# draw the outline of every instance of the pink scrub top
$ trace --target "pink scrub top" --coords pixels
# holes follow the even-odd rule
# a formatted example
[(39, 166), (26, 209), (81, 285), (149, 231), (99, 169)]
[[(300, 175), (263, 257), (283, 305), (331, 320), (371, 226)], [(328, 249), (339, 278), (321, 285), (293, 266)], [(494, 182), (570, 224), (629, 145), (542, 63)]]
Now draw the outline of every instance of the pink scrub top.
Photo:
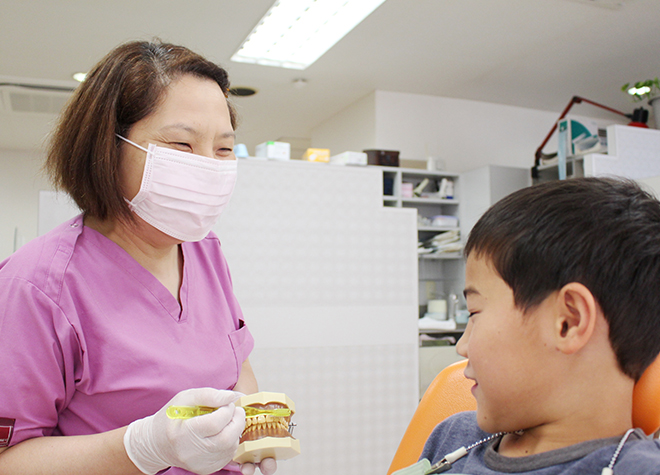
[[(11, 440), (3, 445), (12, 445), (33, 437), (56, 435), (81, 435), (98, 433), (124, 426), (135, 420), (155, 413), (181, 390), (199, 387), (232, 389), (237, 382), (242, 364), (252, 350), (254, 343), (232, 289), (230, 274), (217, 237), (212, 233), (202, 241), (183, 243), (184, 268), (180, 295), (181, 305), (163, 285), (119, 246), (102, 235), (82, 224), (82, 216), (78, 216), (24, 246), (0, 265), (0, 353), (3, 362), (0, 371), (0, 423), (5, 433), (14, 420)], [(172, 468), (168, 473), (184, 473)]]

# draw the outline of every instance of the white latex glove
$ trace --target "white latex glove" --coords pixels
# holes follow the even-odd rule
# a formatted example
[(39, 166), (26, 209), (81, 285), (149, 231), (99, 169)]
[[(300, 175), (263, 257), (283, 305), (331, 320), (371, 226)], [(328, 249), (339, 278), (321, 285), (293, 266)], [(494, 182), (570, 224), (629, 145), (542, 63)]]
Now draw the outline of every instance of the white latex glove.
[(277, 468), (277, 464), (275, 459), (271, 458), (266, 458), (257, 464), (249, 463), (242, 464), (240, 468), (242, 475), (253, 475), (255, 472), (257, 466), (263, 475), (272, 475), (276, 472)]
[[(209, 388), (196, 388), (182, 391), (175, 396), (161, 409), (154, 415), (135, 421), (129, 425), (124, 437), (124, 446), (129, 457), (139, 470), (146, 474), (151, 475), (171, 466), (179, 467), (201, 475), (206, 475), (221, 469), (230, 462), (236, 451), (240, 437), (245, 425), (245, 414), (242, 408), (234, 406), (233, 402), (240, 397), (240, 393)], [(212, 413), (184, 420), (167, 418), (166, 409), (171, 405), (220, 407)]]

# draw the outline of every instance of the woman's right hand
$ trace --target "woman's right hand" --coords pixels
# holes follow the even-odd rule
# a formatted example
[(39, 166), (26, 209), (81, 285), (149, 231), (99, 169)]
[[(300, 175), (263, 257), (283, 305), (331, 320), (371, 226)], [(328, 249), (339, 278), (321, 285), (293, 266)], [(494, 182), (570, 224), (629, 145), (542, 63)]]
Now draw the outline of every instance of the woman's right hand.
[[(171, 466), (179, 467), (203, 475), (215, 472), (226, 466), (232, 459), (237, 449), (240, 437), (245, 425), (245, 414), (243, 409), (232, 404), (242, 395), (240, 393), (210, 388), (199, 388), (181, 391), (154, 415), (135, 421), (129, 425), (124, 437), (124, 446), (129, 457), (139, 470), (146, 474), (151, 475)], [(187, 419), (170, 419), (165, 412), (170, 405), (187, 406), (201, 406), (218, 407), (219, 409), (211, 413)]]

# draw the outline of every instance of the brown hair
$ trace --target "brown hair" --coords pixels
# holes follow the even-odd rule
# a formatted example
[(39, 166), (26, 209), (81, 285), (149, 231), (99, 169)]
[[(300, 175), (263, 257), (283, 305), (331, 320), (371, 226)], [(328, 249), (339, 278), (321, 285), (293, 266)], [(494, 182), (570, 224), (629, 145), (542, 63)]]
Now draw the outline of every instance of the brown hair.
[[(133, 216), (122, 194), (120, 183), (120, 145), (116, 133), (125, 137), (135, 123), (155, 112), (163, 98), (167, 87), (181, 76), (189, 74), (216, 82), (227, 97), (229, 86), (228, 76), (224, 69), (184, 47), (161, 42), (134, 41), (121, 45), (110, 52), (94, 67), (85, 80), (77, 89), (60, 117), (49, 147), (45, 166), (56, 188), (66, 191), (85, 214), (104, 220), (117, 218), (132, 222)], [(236, 113), (228, 102), (232, 127), (236, 128)]]

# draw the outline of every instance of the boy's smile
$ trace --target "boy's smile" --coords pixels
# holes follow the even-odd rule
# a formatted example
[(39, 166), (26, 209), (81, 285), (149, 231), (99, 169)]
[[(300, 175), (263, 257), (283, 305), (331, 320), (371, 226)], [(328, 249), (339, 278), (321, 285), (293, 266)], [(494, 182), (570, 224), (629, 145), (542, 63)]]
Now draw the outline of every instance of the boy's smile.
[(556, 381), (548, 354), (551, 350), (550, 341), (544, 338), (550, 298), (525, 314), (515, 306), (512, 289), (503, 281), (487, 257), (470, 255), (466, 267), (466, 300), (471, 316), (464, 334), (457, 344), (457, 353), (470, 359), (464, 375), (476, 383), (471, 390), (478, 403), (477, 416), (480, 427), (488, 432), (511, 431), (533, 427), (547, 421), (540, 410), (552, 392), (549, 381)]

